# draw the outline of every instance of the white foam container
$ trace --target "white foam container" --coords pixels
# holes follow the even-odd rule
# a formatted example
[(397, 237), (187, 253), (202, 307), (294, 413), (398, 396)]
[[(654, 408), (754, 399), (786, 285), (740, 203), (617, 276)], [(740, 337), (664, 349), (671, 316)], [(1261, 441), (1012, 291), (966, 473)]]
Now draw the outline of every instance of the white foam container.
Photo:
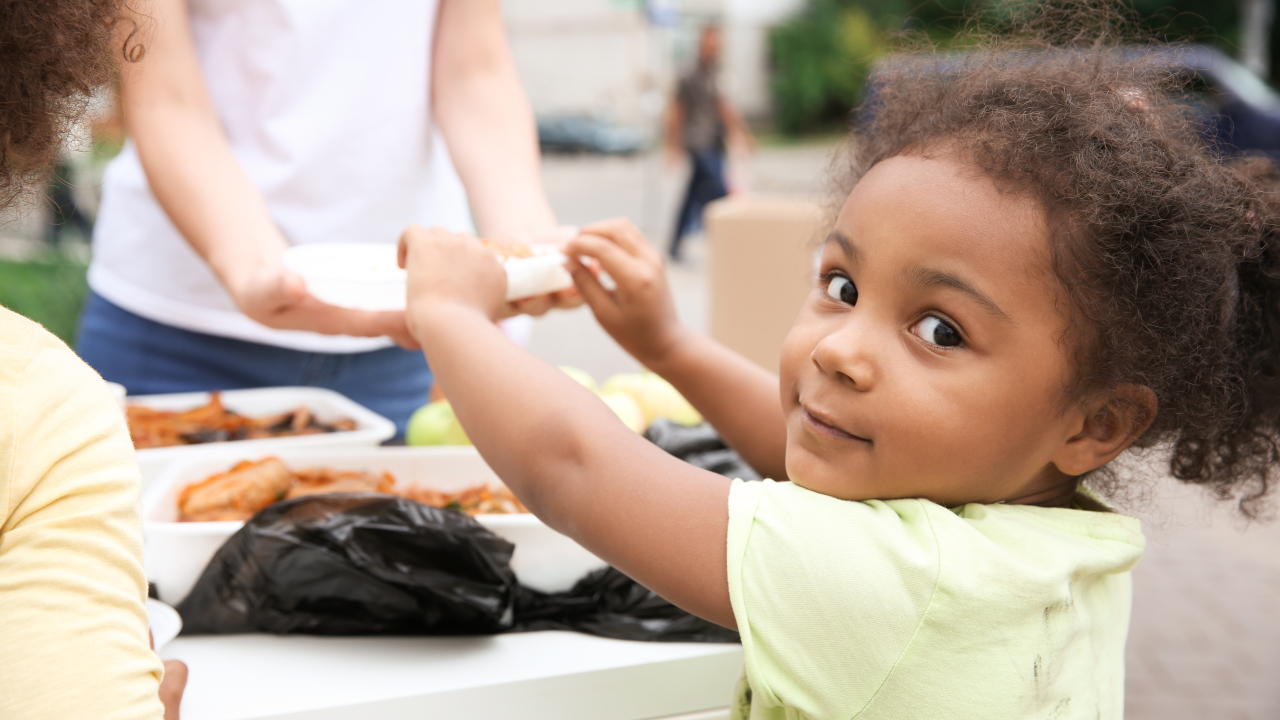
[[(282, 413), (305, 406), (322, 422), (331, 422), (348, 417), (356, 422), (356, 430), (321, 434), (142, 449), (136, 451), (144, 489), (157, 479), (169, 462), (213, 448), (238, 448), (232, 452), (256, 453), (271, 448), (328, 447), (361, 447), (376, 446), (394, 436), (396, 429), (394, 423), (332, 390), (312, 387), (274, 387), (267, 388), (221, 391), (223, 407), (243, 415), (257, 417)], [(192, 393), (128, 396), (125, 403), (159, 410), (184, 411), (200, 407), (210, 402), (210, 393)]]
[[(303, 278), (309, 293), (323, 302), (340, 307), (372, 311), (393, 311), (406, 309), (407, 273), (397, 266), (397, 245), (384, 243), (339, 243), (311, 243), (289, 247), (281, 259), (287, 268)], [(534, 256), (527, 258), (511, 258), (504, 261), (508, 282), (507, 301), (516, 300), (567, 289), (573, 286), (573, 279), (563, 265), (568, 259), (551, 244), (530, 244)]]
[[(172, 462), (143, 496), (143, 511), (147, 574), (164, 602), (177, 605), (187, 595), (219, 547), (244, 524), (240, 522), (177, 522), (176, 500), (185, 486), (226, 470), (241, 460), (256, 460), (272, 454), (292, 468), (323, 467), (344, 470), (388, 471), (403, 485), (420, 485), (452, 493), (478, 484), (502, 485), (498, 478), (472, 446), (350, 448), (342, 449), (291, 448), (265, 453), (244, 448), (238, 452), (213, 451)], [(550, 528), (530, 513), (479, 515), (476, 519), (491, 531), (516, 545), (510, 565), (519, 581), (527, 587), (546, 592), (565, 591), (586, 574), (606, 564), (571, 539)]]

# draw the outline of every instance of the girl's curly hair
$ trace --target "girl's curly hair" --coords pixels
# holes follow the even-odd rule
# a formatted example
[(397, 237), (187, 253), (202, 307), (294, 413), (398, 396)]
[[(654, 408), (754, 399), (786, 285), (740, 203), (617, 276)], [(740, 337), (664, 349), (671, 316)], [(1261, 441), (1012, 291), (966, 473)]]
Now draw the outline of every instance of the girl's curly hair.
[(0, 3), (0, 101), (0, 207), (8, 205), (23, 188), (42, 177), (57, 150), (69, 123), (82, 113), (92, 92), (109, 81), (117, 56), (133, 61), (141, 57), (142, 47), (134, 41), (137, 24), (121, 42), (119, 54), (115, 50), (120, 23), (127, 22), (127, 0), (5, 0)]
[[(1042, 6), (1016, 32), (985, 38), (960, 53), (918, 48), (892, 56), (873, 73), (842, 173), (843, 197), (873, 165), (892, 156), (954, 147), (1009, 189), (1038, 196), (1052, 219), (1051, 259), (1070, 309), (1071, 324), (1064, 338), (1077, 366), (1067, 398), (1088, 398), (1129, 383), (1149, 387), (1158, 401), (1156, 417), (1134, 447), (1168, 449), (1172, 474), (1181, 481), (1208, 486), (1222, 499), (1238, 498), (1241, 511), (1251, 518), (1260, 512), (1280, 455), (1280, 173), (1269, 159), (1232, 157), (1213, 144), (1189, 107), (1188, 80), (1176, 67), (1179, 48), (1155, 44), (1135, 45), (1122, 42), (1123, 15), (1088, 1)], [(1104, 469), (1088, 479), (1103, 486), (1117, 484), (1114, 472)]]

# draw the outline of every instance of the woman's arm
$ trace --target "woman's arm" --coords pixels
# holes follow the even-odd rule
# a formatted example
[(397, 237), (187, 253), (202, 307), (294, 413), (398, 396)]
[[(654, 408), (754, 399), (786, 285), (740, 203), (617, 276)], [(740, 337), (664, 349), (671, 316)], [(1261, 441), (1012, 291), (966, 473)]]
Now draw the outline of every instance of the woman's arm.
[(404, 326), (403, 313), (374, 313), (343, 309), (321, 303), (307, 294), (302, 279), (284, 269), (279, 258), (289, 245), (270, 217), (264, 198), (234, 158), (204, 84), (191, 36), (185, 0), (155, 0), (147, 7), (152, 16), (139, 22), (151, 30), (145, 41), (146, 53), (140, 62), (122, 64), (120, 71), (125, 124), (136, 145), (151, 188), (162, 208), (184, 237), (209, 264), (243, 313), (269, 327), (361, 336), (388, 335), (405, 345), (413, 343)]
[(402, 238), (401, 253), (409, 272), (409, 325), (426, 350), (428, 361), (469, 436), (487, 462), (535, 514), (632, 578), (688, 611), (724, 626), (735, 627), (727, 587), (726, 550), (729, 480), (673, 458), (626, 427), (602, 401), (565, 374), (511, 343), (490, 321), (502, 311), (506, 277), (495, 257), (471, 237), (411, 227)]
[(532, 110), (521, 86), (506, 40), (499, 0), (441, 0), (436, 30), (432, 76), (432, 103), (434, 115), (466, 190), (481, 234), (492, 237), (509, 236), (520, 238), (552, 230), (557, 223), (542, 186), (537, 132)]
[(567, 248), (567, 253), (595, 258), (615, 282), (616, 288), (608, 291), (581, 263), (572, 268), (576, 283), (601, 325), (631, 355), (675, 386), (738, 453), (761, 474), (777, 480), (787, 480), (785, 469), (786, 430), (780, 402), (778, 378), (737, 353), (680, 323), (669, 291), (662, 257), (628, 220), (612, 220), (589, 226)]

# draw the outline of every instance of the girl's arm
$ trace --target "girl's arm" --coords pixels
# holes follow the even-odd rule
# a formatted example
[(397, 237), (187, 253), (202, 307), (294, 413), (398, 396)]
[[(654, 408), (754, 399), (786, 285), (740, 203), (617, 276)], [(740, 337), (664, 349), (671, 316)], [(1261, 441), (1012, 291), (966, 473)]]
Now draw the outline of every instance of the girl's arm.
[(252, 319), (270, 327), (362, 336), (388, 335), (402, 344), (412, 344), (401, 313), (346, 310), (322, 303), (307, 294), (302, 279), (284, 269), (280, 259), (288, 244), (270, 217), (264, 199), (235, 159), (203, 82), (190, 31), (185, 0), (154, 0), (148, 7), (151, 17), (138, 20), (150, 30), (144, 57), (137, 63), (121, 63), (121, 97), (126, 127), (135, 143), (151, 188), (162, 208), (192, 247), (206, 260), (241, 310)]
[(625, 427), (603, 402), (565, 374), (511, 343), (491, 321), (501, 313), (507, 280), (499, 262), (476, 239), (436, 229), (409, 228), (401, 240), (401, 258), (409, 273), (409, 327), (423, 346), (435, 374), (469, 436), (487, 462), (525, 504), (545, 522), (676, 605), (718, 624), (735, 627), (727, 586), (726, 555), (728, 480), (673, 458)]
[(595, 258), (616, 284), (616, 289), (606, 290), (594, 274), (576, 262), (572, 269), (577, 285), (602, 326), (629, 354), (674, 385), (740, 455), (761, 474), (777, 480), (787, 480), (785, 468), (786, 431), (779, 394), (778, 377), (711, 339), (679, 323), (667, 283), (662, 257), (628, 220), (611, 220), (584, 228), (583, 233), (566, 247), (567, 254)]

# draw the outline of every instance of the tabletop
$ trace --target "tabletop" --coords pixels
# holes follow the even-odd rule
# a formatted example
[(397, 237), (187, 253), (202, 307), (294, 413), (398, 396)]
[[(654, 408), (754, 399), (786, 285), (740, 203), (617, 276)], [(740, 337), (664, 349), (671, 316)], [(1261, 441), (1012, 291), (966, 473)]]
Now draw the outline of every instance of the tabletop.
[(727, 706), (742, 669), (742, 650), (738, 644), (640, 642), (613, 640), (573, 632), (547, 631), (466, 637), (352, 637), (278, 636), (262, 634), (180, 637), (160, 649), (162, 658), (183, 660), (191, 671), (181, 710), (183, 720), (327, 720), (374, 717), (384, 720), (435, 718), (520, 718), (524, 720), (634, 720), (690, 715)]

